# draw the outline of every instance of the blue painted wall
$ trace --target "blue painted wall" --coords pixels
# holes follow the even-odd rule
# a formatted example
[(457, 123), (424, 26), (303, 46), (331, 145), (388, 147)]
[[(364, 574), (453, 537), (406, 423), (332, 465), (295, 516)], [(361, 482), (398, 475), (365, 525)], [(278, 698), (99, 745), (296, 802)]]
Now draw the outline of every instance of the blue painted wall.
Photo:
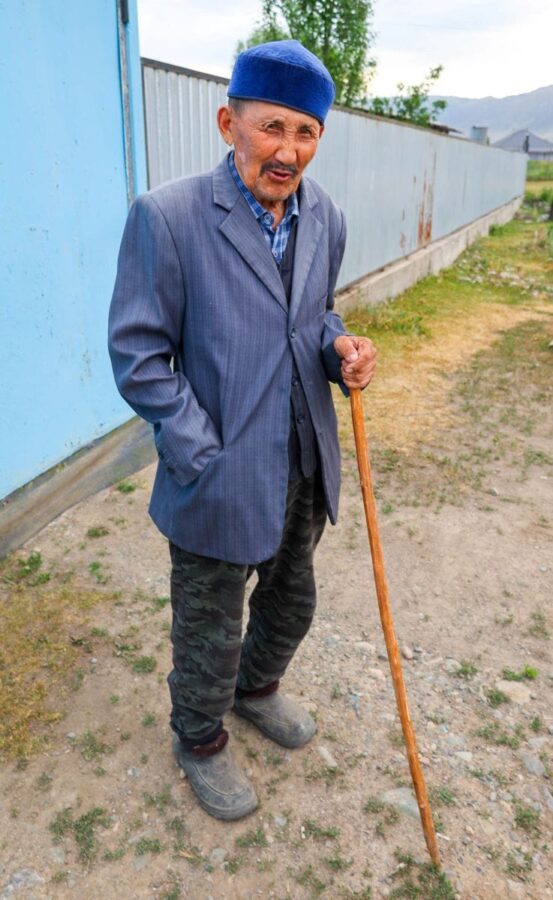
[[(115, 391), (106, 346), (107, 313), (115, 274), (117, 252), (127, 212), (127, 192), (118, 45), (116, 0), (96, 0), (92, 3), (68, 3), (63, 0), (13, 0), (0, 4), (1, 57), (0, 62), (0, 349), (0, 499), (129, 418), (129, 410)], [(127, 31), (137, 193), (146, 189), (145, 149), (136, 4), (131, 0)]]

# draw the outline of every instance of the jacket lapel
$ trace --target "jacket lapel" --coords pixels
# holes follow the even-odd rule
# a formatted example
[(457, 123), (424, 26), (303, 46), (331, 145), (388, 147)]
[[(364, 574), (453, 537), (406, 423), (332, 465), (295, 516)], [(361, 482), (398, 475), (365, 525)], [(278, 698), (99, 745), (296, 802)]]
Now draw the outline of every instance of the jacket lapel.
[(320, 240), (323, 226), (312, 210), (318, 201), (308, 182), (304, 178), (301, 183), (301, 194), (300, 212), (297, 229), (292, 286), (289, 316), (291, 322), (295, 319), (306, 285), (309, 274)]
[(220, 230), (272, 294), (284, 311), (288, 314), (288, 304), (276, 264), (262, 234), (261, 229), (245, 199), (239, 192), (229, 170), (226, 156), (213, 173), (213, 194), (215, 203), (228, 210), (228, 215), (219, 226)]

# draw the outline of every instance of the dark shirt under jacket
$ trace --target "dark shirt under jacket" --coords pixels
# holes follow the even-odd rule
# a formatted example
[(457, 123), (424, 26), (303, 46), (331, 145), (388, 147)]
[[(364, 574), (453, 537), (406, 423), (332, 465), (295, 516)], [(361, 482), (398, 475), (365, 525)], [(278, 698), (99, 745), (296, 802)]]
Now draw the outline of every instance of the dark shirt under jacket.
[[(304, 477), (309, 477), (315, 472), (317, 465), (317, 450), (315, 434), (304, 391), (298, 371), (294, 361), (292, 369), (289, 447), (289, 479), (294, 480)], [(296, 240), (297, 219), (295, 219), (288, 238), (283, 258), (279, 266), (279, 271), (285, 293), (289, 304), (291, 295), (294, 255)]]

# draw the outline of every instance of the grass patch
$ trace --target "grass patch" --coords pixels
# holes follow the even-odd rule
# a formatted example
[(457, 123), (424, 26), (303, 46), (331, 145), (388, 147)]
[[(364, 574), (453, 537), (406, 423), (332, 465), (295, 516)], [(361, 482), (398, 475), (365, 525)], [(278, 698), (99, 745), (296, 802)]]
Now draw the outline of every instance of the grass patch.
[(132, 666), (132, 671), (139, 674), (147, 674), (153, 672), (157, 666), (157, 662), (155, 658), (151, 656), (140, 656), (133, 661)]
[(69, 834), (73, 837), (78, 849), (78, 858), (81, 863), (88, 866), (95, 860), (99, 846), (96, 834), (97, 827), (108, 828), (111, 821), (105, 810), (98, 807), (94, 807), (76, 819), (73, 818), (72, 810), (68, 807), (58, 813), (48, 827), (53, 837), (54, 843), (60, 843), (65, 836)]
[(106, 575), (104, 571), (103, 565), (100, 561), (96, 560), (89, 563), (88, 570), (91, 576), (95, 579), (97, 583), (102, 584), (106, 584), (110, 577)]
[(303, 824), (304, 830), (306, 837), (311, 837), (316, 840), (335, 839), (340, 835), (340, 828), (333, 826), (321, 826), (312, 820), (310, 819), (306, 819)]
[(164, 813), (168, 806), (172, 805), (173, 802), (171, 792), (171, 784), (166, 784), (161, 791), (156, 794), (152, 794), (148, 792), (144, 792), (143, 795), (145, 805), (149, 807), (155, 807), (160, 813)]
[(520, 726), (517, 725), (514, 732), (509, 732), (501, 727), (498, 722), (491, 722), (476, 731), (476, 735), (483, 738), (495, 746), (506, 746), (514, 749), (518, 749), (524, 736), (523, 732)]
[(35, 586), (47, 583), (51, 577), (51, 573), (47, 571), (40, 572), (43, 564), (42, 554), (38, 551), (34, 551), (27, 557), (11, 557), (12, 565), (2, 565), (0, 569), (0, 580), (7, 584), (16, 584), (26, 580), (28, 585)]
[[(553, 296), (546, 224), (516, 220), (469, 248), (452, 267), (420, 282), (382, 307), (357, 310), (346, 316), (348, 329), (372, 337), (379, 349), (378, 375), (371, 387), (371, 402), (366, 411), (372, 446), (372, 459), (380, 508), (403, 505), (439, 508), (445, 504), (462, 506), (468, 493), (488, 491), (498, 459), (516, 468), (523, 478), (527, 463), (545, 465), (545, 460), (525, 457), (527, 436), (542, 422), (553, 401), (553, 354), (548, 346), (553, 338), (553, 322), (544, 315), (543, 302)], [(346, 464), (353, 465), (354, 452), (348, 403), (336, 393), (341, 440)], [(532, 304), (542, 304), (534, 319), (519, 322), (519, 318), (528, 318)], [(401, 393), (402, 416), (391, 415)], [(467, 328), (478, 339), (466, 348)], [(416, 383), (410, 376), (417, 370)]]
[(505, 693), (498, 689), (493, 688), (486, 691), (486, 696), (488, 703), (492, 708), (496, 708), (505, 703), (509, 702), (509, 697)]
[(526, 664), (520, 672), (507, 668), (502, 669), (502, 676), (504, 680), (509, 681), (521, 682), (525, 680), (536, 680), (538, 673), (537, 669)]
[[(545, 615), (540, 609), (531, 614), (531, 624), (528, 631), (530, 635), (543, 639), (548, 640), (550, 636), (550, 633), (547, 627), (546, 619)], [(553, 459), (550, 463), (553, 464)]]
[(372, 795), (366, 802), (363, 808), (366, 813), (371, 815), (375, 815), (379, 817), (375, 825), (375, 833), (380, 837), (384, 837), (386, 832), (386, 827), (396, 824), (400, 818), (398, 810), (388, 804), (384, 803)]
[(132, 482), (128, 480), (122, 480), (116, 485), (116, 489), (123, 494), (128, 494), (132, 493), (137, 490), (137, 485)]
[(154, 613), (156, 613), (164, 609), (170, 602), (170, 596), (155, 596), (149, 599), (151, 604), (148, 611)]
[(161, 852), (163, 847), (159, 839), (141, 838), (135, 845), (135, 856), (142, 856), (148, 853), (157, 854)]
[(526, 177), (528, 182), (537, 181), (549, 180), (553, 181), (553, 162), (545, 160), (528, 160), (527, 171)]
[(327, 886), (317, 875), (313, 865), (310, 864), (304, 869), (297, 873), (290, 872), (290, 873), (297, 883), (302, 886), (307, 888), (316, 896), (324, 892)]
[(531, 807), (521, 803), (515, 803), (514, 821), (517, 828), (525, 831), (528, 835), (536, 837), (539, 836), (541, 830), (540, 825), (540, 816), (539, 812)]
[(432, 786), (429, 790), (429, 798), (432, 805), (450, 806), (455, 805), (456, 801), (455, 794), (448, 788), (444, 786)]
[(263, 848), (268, 846), (268, 844), (265, 833), (262, 827), (259, 827), (254, 830), (250, 830), (244, 834), (236, 838), (236, 845), (242, 848), (259, 847)]
[(39, 790), (44, 792), (48, 790), (52, 784), (53, 778), (48, 773), (43, 772), (40, 776), (38, 776), (35, 782), (36, 786)]
[[(62, 692), (70, 688), (75, 671), (87, 649), (73, 637), (84, 629), (89, 611), (96, 606), (113, 600), (113, 595), (68, 585), (69, 577), (59, 572), (46, 580), (38, 578), (43, 561), (39, 554), (32, 554), (24, 560), (12, 555), (0, 561), (0, 631), (2, 638), (0, 653), (0, 757), (27, 756), (43, 748), (47, 740), (47, 729), (63, 716)], [(78, 687), (81, 679), (77, 679), (73, 686)]]
[(392, 876), (395, 881), (401, 883), (390, 892), (389, 897), (395, 900), (402, 898), (417, 898), (417, 900), (455, 900), (455, 890), (443, 872), (430, 863), (421, 863), (415, 860), (410, 854), (406, 854), (396, 851), (395, 855), (398, 862), (398, 867)]
[(458, 669), (456, 670), (455, 675), (463, 678), (468, 679), (474, 677), (474, 675), (478, 673), (478, 668), (470, 661), (462, 660)]
[(93, 760), (113, 752), (113, 747), (103, 742), (92, 732), (92, 731), (86, 730), (77, 745), (83, 758), (87, 761)]
[(109, 530), (104, 526), (95, 526), (88, 528), (86, 534), (87, 538), (94, 539), (100, 538), (109, 535)]
[(343, 871), (351, 867), (353, 863), (353, 859), (347, 859), (344, 857), (338, 851), (331, 856), (324, 858), (325, 864), (333, 871), (338, 872)]

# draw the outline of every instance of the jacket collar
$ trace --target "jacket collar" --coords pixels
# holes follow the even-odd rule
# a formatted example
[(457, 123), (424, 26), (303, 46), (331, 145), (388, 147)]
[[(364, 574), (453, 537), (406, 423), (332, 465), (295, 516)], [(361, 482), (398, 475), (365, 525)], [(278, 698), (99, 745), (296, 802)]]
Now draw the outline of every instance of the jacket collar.
[(228, 167), (228, 160), (226, 155), (213, 172), (213, 199), (215, 204), (227, 210), (228, 214), (219, 226), (220, 230), (271, 292), (291, 321), (295, 318), (320, 238), (323, 226), (313, 211), (318, 203), (317, 195), (308, 180), (302, 178), (300, 185), (300, 213), (297, 232), (291, 298), (289, 307), (275, 261), (258, 224), (246, 200), (239, 191)]

